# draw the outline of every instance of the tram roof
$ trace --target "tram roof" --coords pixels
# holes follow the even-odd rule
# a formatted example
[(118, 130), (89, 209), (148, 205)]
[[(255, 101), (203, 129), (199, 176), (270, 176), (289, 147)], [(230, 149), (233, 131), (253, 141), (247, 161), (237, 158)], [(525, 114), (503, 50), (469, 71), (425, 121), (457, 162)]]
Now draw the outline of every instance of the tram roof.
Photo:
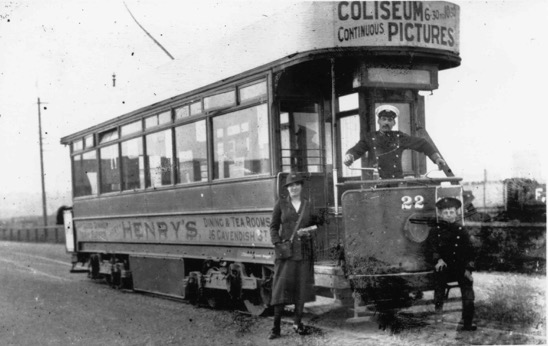
[[(446, 56), (448, 61), (442, 68), (458, 66), (460, 62), (459, 53), (458, 14), (455, 25), (457, 29), (454, 46), (441, 49), (424, 44), (388, 44), (384, 41), (370, 40), (364, 46), (359, 39), (354, 42), (340, 40), (341, 30), (341, 22), (337, 13), (340, 2), (329, 2), (311, 1), (294, 3), (273, 15), (249, 25), (218, 40), (207, 42), (204, 46), (138, 77), (130, 85), (120, 86), (110, 93), (105, 101), (96, 103), (105, 110), (94, 109), (92, 112), (110, 115), (110, 119), (87, 129), (62, 138), (60, 142), (66, 144), (76, 138), (96, 129), (105, 127), (147, 110), (161, 107), (177, 99), (182, 99), (201, 89), (246, 73), (255, 72), (280, 64), (289, 63), (292, 59), (323, 52), (367, 50), (386, 50), (401, 51), (403, 46), (410, 50), (416, 49), (438, 53), (442, 61)], [(458, 12), (458, 5), (439, 1), (430, 3), (448, 4), (456, 7)], [(348, 28), (354, 30), (357, 21)]]

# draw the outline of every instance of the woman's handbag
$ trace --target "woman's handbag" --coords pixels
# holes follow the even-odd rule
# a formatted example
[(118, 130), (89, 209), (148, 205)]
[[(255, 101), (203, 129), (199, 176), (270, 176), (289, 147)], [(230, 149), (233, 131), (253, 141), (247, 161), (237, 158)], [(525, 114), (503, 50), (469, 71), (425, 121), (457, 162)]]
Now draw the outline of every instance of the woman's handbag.
[(275, 253), (276, 259), (287, 259), (292, 257), (293, 255), (292, 246), (292, 242), (288, 240), (275, 244)]
[(275, 255), (276, 259), (287, 259), (292, 257), (293, 255), (292, 246), (292, 242), (296, 232), (298, 229), (302, 219), (302, 217), (304, 213), (306, 205), (306, 201), (305, 199), (304, 204), (302, 210), (304, 211), (300, 214), (294, 230), (292, 235), (290, 239), (282, 242), (277, 243), (275, 246)]

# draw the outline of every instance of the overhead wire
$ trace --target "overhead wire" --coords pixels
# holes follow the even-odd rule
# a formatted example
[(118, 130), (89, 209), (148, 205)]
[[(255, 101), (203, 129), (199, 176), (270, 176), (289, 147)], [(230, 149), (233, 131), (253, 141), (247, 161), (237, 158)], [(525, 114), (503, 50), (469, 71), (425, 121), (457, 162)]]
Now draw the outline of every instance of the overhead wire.
[(130, 15), (140, 28), (153, 40), (155, 44), (159, 46), (172, 60), (175, 60), (175, 58), (168, 52), (166, 48), (161, 45), (148, 31), (141, 25), (132, 13), (127, 5), (124, 0), (124, 2), (123, 3)]

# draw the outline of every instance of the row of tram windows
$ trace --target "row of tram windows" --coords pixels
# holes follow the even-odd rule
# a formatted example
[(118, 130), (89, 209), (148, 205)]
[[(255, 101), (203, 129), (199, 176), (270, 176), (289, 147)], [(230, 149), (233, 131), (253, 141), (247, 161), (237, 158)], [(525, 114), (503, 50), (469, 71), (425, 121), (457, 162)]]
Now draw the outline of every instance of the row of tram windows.
[[(238, 89), (237, 103), (228, 93), (219, 94), (219, 99), (204, 97), (198, 108), (192, 104), (164, 112), (105, 131), (88, 135), (72, 143), (73, 189), (74, 197), (91, 196), (98, 194), (148, 189), (174, 185), (253, 176), (271, 173), (271, 147), (266, 85), (265, 81), (252, 85), (252, 90), (245, 88)], [(292, 101), (280, 103), (280, 142), (281, 170), (288, 172), (293, 170), (319, 172), (323, 170), (324, 160), (323, 155), (319, 104), (309, 101)], [(228, 104), (227, 111), (219, 115), (192, 117), (203, 113), (212, 105), (217, 106)], [(236, 105), (249, 105), (233, 111), (229, 108)], [(248, 97), (251, 101), (246, 103), (244, 97)], [(211, 151), (207, 149), (211, 142)], [(209, 161), (213, 165), (210, 170)]]
[[(124, 191), (138, 190), (221, 179), (236, 178), (269, 173), (271, 165), (266, 81), (261, 81), (235, 90), (204, 97), (199, 102), (195, 102), (117, 127), (107, 131), (88, 135), (72, 143), (73, 194), (77, 197)], [(250, 106), (207, 118), (198, 116), (211, 109), (229, 108), (238, 105)], [(211, 171), (208, 166), (208, 136), (211, 138), (213, 165)]]

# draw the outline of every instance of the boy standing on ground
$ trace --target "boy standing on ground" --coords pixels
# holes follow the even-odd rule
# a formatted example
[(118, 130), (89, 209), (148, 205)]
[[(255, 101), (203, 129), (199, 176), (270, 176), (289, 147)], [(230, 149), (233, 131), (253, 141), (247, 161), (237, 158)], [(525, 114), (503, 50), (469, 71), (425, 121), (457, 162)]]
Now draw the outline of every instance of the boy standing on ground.
[(460, 286), (462, 301), (462, 316), (463, 326), (459, 329), (472, 332), (478, 328), (473, 324), (474, 312), (474, 294), (472, 272), (474, 268), (474, 258), (472, 246), (468, 232), (458, 220), (458, 210), (462, 204), (460, 200), (452, 197), (441, 198), (436, 204), (439, 221), (431, 231), (429, 237), (429, 244), (432, 251), (432, 259), (435, 264), (435, 275), (436, 285), (434, 295), (434, 299), (436, 314), (436, 321), (441, 321), (446, 287), (447, 283), (456, 280)]

